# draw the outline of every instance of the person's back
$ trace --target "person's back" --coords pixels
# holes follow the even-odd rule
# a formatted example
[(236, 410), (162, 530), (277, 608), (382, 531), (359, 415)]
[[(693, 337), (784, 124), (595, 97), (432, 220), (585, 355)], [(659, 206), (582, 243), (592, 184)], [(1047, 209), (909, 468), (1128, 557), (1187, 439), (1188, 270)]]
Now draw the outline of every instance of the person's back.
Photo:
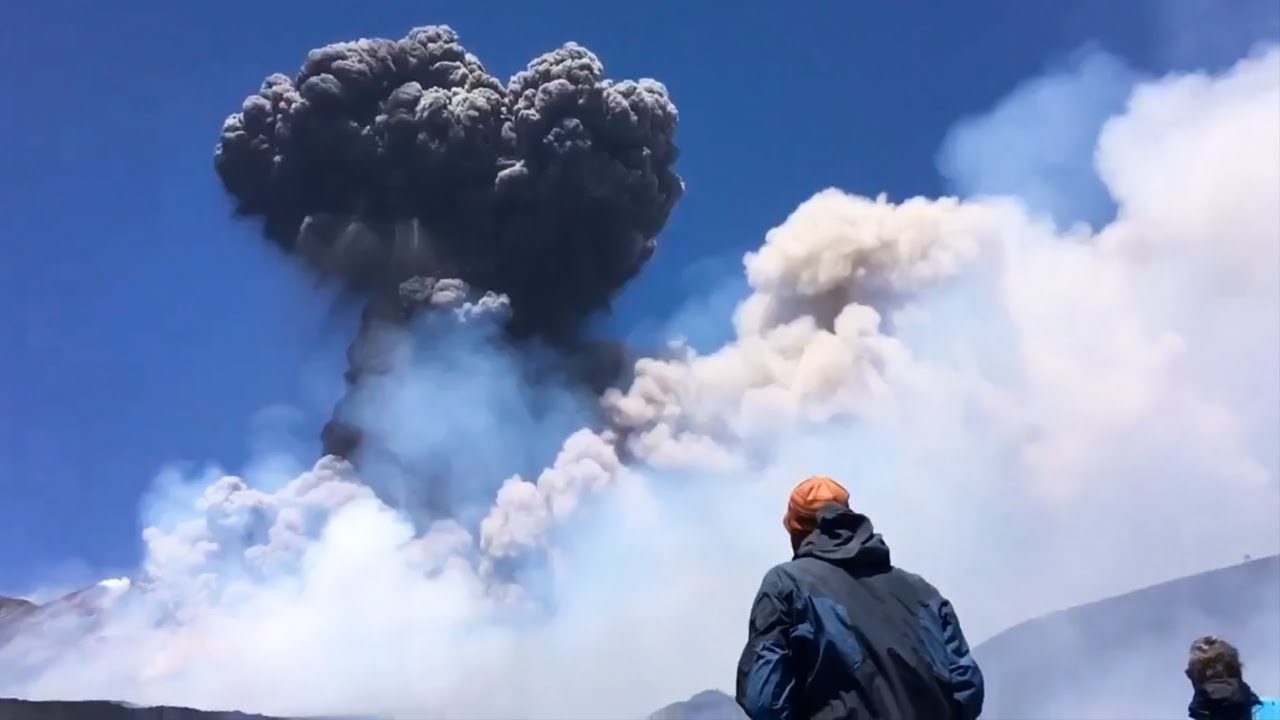
[(867, 518), (847, 508), (847, 493), (828, 478), (812, 478), (795, 489), (785, 522), (793, 537), (794, 559), (772, 569), (763, 580), (752, 611), (749, 638), (738, 668), (737, 700), (754, 720), (769, 718), (891, 718), (933, 720), (971, 720), (979, 715), (983, 700), (983, 680), (949, 602), (922, 578), (892, 566), (888, 547)]
[(1212, 636), (1205, 636), (1192, 643), (1186, 674), (1193, 686), (1193, 697), (1188, 706), (1188, 717), (1198, 720), (1280, 720), (1280, 701), (1273, 698), (1259, 698), (1243, 678), (1243, 667), (1237, 649), (1225, 640)]

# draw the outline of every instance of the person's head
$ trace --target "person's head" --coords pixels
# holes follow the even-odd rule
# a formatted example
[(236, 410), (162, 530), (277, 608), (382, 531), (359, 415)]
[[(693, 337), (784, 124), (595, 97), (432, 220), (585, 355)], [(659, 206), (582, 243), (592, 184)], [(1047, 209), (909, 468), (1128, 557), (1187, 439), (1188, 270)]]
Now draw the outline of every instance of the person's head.
[(802, 541), (816, 528), (818, 514), (826, 505), (834, 504), (849, 508), (849, 493), (845, 488), (831, 478), (823, 476), (812, 476), (797, 485), (789, 496), (787, 510), (783, 519), (783, 524), (790, 536), (793, 551), (798, 549)]
[(1198, 686), (1214, 680), (1242, 680), (1242, 666), (1237, 649), (1226, 641), (1214, 636), (1205, 636), (1195, 640), (1191, 645), (1186, 674), (1193, 684)]

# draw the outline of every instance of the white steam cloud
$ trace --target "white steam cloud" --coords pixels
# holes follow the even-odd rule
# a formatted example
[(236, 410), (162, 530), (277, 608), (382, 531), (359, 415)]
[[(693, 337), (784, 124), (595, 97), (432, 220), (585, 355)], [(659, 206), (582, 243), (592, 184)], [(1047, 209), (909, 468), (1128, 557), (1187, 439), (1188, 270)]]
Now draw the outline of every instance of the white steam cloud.
[[(1033, 210), (1015, 199), (914, 199), (898, 204), (825, 190), (801, 205), (744, 261), (750, 294), (735, 310), (735, 339), (710, 354), (638, 362), (633, 386), (603, 399), (611, 428), (570, 434), (553, 465), (536, 477), (503, 482), (484, 518), (472, 524), (405, 517), (379, 501), (343, 462), (328, 458), (292, 478), (269, 462), (252, 478), (202, 478), (166, 491), (156, 525), (146, 530), (146, 572), (114, 600), (89, 638), (37, 663), (21, 661), (38, 637), (0, 649), (0, 694), (42, 698), (99, 697), (289, 714), (481, 717), (635, 717), (709, 686), (730, 690), (749, 605), (761, 573), (789, 550), (779, 520), (787, 489), (808, 473), (836, 475), (883, 532), (899, 563), (926, 576), (953, 598), (973, 641), (1040, 613), (1280, 549), (1280, 47), (1269, 46), (1218, 76), (1189, 73), (1141, 83), (1097, 135), (1094, 167), (1117, 213), (1098, 231), (1056, 229), (1043, 185)], [(500, 454), (518, 427), (503, 426), (487, 452)], [(955, 170), (979, 178), (978, 160), (960, 153)], [(434, 368), (406, 368), (406, 383)], [(493, 412), (483, 395), (471, 412)]]
[(949, 133), (938, 156), (938, 168), (952, 190), (964, 196), (1017, 196), (1031, 212), (1047, 214), (1063, 227), (1084, 221), (1096, 228), (1113, 219), (1113, 201), (1097, 172), (1093, 161), (1099, 133), (1107, 119), (1122, 111), (1140, 75), (1120, 59), (1091, 46), (1075, 53), (1065, 64), (1020, 85), (987, 114), (960, 120)]

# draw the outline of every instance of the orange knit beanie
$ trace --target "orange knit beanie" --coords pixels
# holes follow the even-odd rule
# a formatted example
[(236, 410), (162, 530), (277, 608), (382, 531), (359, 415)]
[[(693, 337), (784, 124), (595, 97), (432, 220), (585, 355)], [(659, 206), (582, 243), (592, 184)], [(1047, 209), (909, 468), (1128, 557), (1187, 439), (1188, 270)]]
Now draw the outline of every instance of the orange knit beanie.
[(833, 503), (848, 507), (849, 493), (845, 488), (831, 478), (823, 476), (812, 476), (797, 485), (789, 496), (787, 510), (783, 519), (784, 528), (795, 538), (802, 538), (812, 532), (816, 527), (818, 512), (825, 506)]

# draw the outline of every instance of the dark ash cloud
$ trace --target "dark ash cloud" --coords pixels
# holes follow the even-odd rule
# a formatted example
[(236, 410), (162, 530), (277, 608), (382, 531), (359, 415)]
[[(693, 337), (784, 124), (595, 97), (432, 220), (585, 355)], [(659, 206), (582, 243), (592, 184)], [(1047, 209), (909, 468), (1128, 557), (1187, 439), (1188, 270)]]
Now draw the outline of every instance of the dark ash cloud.
[[(399, 40), (369, 39), (334, 44), (311, 51), (296, 77), (274, 74), (225, 121), (215, 155), (215, 168), (239, 215), (260, 221), (265, 237), (321, 275), (367, 301), (364, 326), (352, 345), (348, 383), (357, 388), (362, 375), (381, 364), (369, 343), (371, 320), (404, 324), (426, 304), (402, 293), (402, 284), (457, 281), (463, 295), (504, 295), (510, 303), (504, 322), (509, 340), (539, 340), (563, 348), (581, 348), (579, 332), (586, 317), (607, 308), (611, 299), (645, 264), (684, 187), (674, 170), (678, 113), (664, 86), (655, 80), (617, 81), (606, 78), (600, 59), (574, 42), (537, 58), (504, 85), (462, 46), (452, 28), (418, 27)], [(346, 455), (358, 445), (357, 433), (333, 427), (326, 431), (326, 449)]]

